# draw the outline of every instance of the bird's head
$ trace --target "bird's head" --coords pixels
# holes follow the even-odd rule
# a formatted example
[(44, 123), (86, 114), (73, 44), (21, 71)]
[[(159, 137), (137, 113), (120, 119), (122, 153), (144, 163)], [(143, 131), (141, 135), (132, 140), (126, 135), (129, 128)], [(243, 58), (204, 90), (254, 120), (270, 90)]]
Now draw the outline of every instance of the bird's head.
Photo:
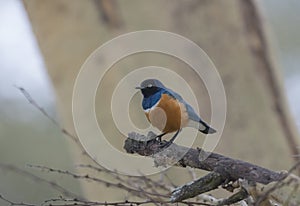
[(148, 97), (158, 92), (159, 92), (163, 89), (165, 89), (165, 87), (159, 80), (155, 79), (147, 79), (142, 82), (140, 86), (136, 87), (136, 89), (140, 89), (144, 97)]

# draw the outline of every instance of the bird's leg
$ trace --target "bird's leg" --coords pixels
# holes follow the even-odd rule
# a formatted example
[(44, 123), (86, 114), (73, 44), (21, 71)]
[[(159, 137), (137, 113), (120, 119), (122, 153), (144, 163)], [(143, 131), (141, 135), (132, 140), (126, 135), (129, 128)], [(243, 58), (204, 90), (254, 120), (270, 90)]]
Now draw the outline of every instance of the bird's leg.
[(179, 129), (170, 140), (170, 141), (168, 142), (173, 143), (176, 138), (181, 130), (182, 129)]
[(168, 133), (165, 132), (161, 134), (156, 136), (156, 139), (160, 142), (163, 140), (161, 138), (166, 134)]
[(174, 141), (178, 135), (181, 130), (180, 128), (178, 131), (177, 129), (177, 131), (174, 135), (169, 141), (162, 145), (162, 147), (169, 147)]

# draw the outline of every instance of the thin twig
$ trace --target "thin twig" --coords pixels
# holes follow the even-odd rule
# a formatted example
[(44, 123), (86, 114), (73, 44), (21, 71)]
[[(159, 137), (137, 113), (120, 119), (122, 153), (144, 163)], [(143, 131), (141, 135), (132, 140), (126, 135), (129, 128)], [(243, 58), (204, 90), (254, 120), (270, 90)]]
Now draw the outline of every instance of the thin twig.
[(90, 158), (80, 143), (78, 137), (70, 133), (69, 131), (62, 127), (60, 125), (52, 116), (48, 114), (46, 110), (38, 104), (26, 90), (22, 87), (16, 86), (15, 84), (15, 86), (24, 96), (31, 105), (32, 105), (39, 111), (47, 118), (58, 128), (59, 128), (61, 132), (71, 139), (78, 147), (81, 151), (83, 155), (88, 157), (89, 158)]
[(0, 163), (0, 168), (3, 170), (5, 170), (17, 173), (23, 176), (28, 177), (34, 181), (40, 183), (44, 183), (48, 185), (52, 188), (60, 192), (65, 196), (84, 200), (84, 198), (76, 194), (69, 191), (58, 184), (52, 181), (47, 180), (37, 176), (25, 170), (23, 170), (13, 165), (6, 164)]
[[(83, 201), (76, 199), (68, 199), (60, 197), (60, 198), (51, 199), (47, 200), (40, 204), (38, 205), (49, 206), (137, 206), (158, 203), (151, 200), (139, 201), (132, 201), (128, 200), (116, 202), (108, 202), (88, 201)], [(37, 204), (33, 204), (20, 202), (14, 202), (10, 200), (9, 200), (2, 195), (0, 193), (0, 199), (7, 203), (11, 206), (37, 206)], [(213, 206), (210, 204), (197, 202), (187, 201), (182, 201), (184, 202), (179, 202), (186, 205), (196, 205), (209, 206)], [(165, 204), (172, 203), (169, 201), (161, 201), (163, 202), (159, 202), (159, 204)]]
[(2, 195), (0, 193), (0, 200), (2, 200), (7, 203), (11, 206), (36, 206), (33, 204), (26, 203), (22, 202), (14, 202), (10, 200), (9, 200)]
[(292, 174), (292, 172), (300, 167), (300, 161), (296, 163), (287, 173), (286, 178), (284, 178), (275, 183), (274, 186), (265, 191), (263, 195), (260, 196), (257, 200), (255, 204), (256, 206), (260, 206), (258, 205), (267, 198), (270, 194), (276, 190), (281, 188), (282, 187), (286, 185), (283, 181), (290, 175)]
[[(167, 204), (171, 203), (170, 201), (166, 201), (156, 202), (151, 200), (137, 201), (133, 201), (129, 200), (113, 202), (108, 202), (88, 201), (79, 201), (75, 199), (71, 199), (57, 198), (58, 199), (54, 199), (46, 200), (43, 205), (60, 206), (86, 206), (98, 206), (105, 205), (110, 206), (108, 205), (117, 206), (122, 206), (120, 205), (127, 206), (136, 206), (149, 204), (158, 203), (161, 205), (162, 204)], [(179, 203), (181, 203), (187, 205), (196, 205), (209, 206), (213, 206), (210, 204), (198, 202), (188, 201), (183, 201)], [(55, 204), (55, 202), (60, 202), (62, 203)]]
[(73, 177), (75, 179), (80, 179), (87, 180), (100, 183), (103, 184), (108, 187), (113, 187), (125, 190), (126, 191), (137, 194), (143, 194), (142, 196), (138, 195), (138, 196), (142, 197), (146, 196), (144, 194), (155, 196), (163, 197), (167, 198), (170, 196), (160, 194), (152, 193), (145, 191), (141, 191), (134, 188), (132, 188), (120, 183), (115, 183), (111, 182), (101, 179), (94, 177), (89, 176), (88, 174), (82, 175), (73, 173), (69, 171), (65, 170), (56, 169), (45, 166), (34, 165), (30, 165), (30, 167), (40, 169), (44, 171), (52, 172), (69, 176)]

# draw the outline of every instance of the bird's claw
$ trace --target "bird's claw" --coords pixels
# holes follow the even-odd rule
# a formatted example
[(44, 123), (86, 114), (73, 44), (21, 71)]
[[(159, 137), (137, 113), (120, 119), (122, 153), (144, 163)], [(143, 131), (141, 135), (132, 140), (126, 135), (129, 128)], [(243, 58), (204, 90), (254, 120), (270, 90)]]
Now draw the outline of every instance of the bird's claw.
[(165, 142), (160, 142), (160, 146), (159, 144), (160, 148), (164, 149), (162, 148), (166, 148), (170, 146), (173, 142), (169, 141), (163, 141)]
[(161, 136), (157, 136), (156, 135), (155, 140), (160, 142), (161, 144), (162, 140)]

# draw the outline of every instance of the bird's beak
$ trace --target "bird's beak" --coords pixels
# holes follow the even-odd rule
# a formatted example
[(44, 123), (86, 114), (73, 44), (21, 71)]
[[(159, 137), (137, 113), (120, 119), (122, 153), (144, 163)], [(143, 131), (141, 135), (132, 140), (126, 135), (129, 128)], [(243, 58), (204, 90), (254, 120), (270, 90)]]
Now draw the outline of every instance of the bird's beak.
[(134, 88), (136, 89), (144, 89), (142, 87), (138, 86), (136, 87)]

